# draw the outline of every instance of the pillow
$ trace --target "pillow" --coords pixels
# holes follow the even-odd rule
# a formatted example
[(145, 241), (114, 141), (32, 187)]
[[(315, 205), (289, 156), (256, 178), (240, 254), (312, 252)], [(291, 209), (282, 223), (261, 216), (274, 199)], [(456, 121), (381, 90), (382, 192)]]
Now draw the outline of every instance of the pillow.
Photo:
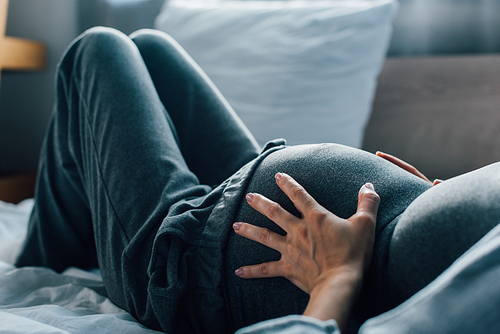
[(254, 135), (261, 145), (271, 139), (281, 137), (287, 139), (288, 144), (331, 142), (357, 147), (361, 146), (364, 129), (369, 117), (377, 79), (387, 50), (392, 28), (391, 23), (398, 4), (392, 0), (350, 1), (180, 1), (167, 3), (155, 21), (155, 27), (169, 34), (178, 41), (209, 76)]

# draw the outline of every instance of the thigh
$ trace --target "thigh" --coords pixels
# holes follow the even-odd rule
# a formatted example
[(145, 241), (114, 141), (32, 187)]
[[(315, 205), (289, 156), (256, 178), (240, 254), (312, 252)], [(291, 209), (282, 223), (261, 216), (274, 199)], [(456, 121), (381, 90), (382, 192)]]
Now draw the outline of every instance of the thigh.
[[(246, 191), (260, 193), (281, 204), (286, 210), (299, 215), (291, 202), (277, 186), (273, 176), (278, 172), (285, 172), (293, 177), (322, 205), (340, 217), (348, 218), (357, 211), (357, 195), (361, 186), (367, 182), (372, 182), (381, 199), (377, 222), (377, 236), (380, 236), (392, 221), (401, 214), (414, 199), (430, 187), (427, 183), (380, 158), (366, 152), (344, 146), (329, 144), (290, 147), (274, 153), (265, 159), (254, 173)], [(228, 296), (231, 313), (236, 329), (263, 320), (284, 315), (302, 313), (308, 301), (308, 295), (283, 278), (273, 278), (246, 280), (234, 276), (234, 270), (243, 265), (255, 264), (279, 259), (280, 254), (259, 244), (240, 237), (233, 233), (229, 238), (227, 248), (226, 272), (228, 287)], [(273, 222), (254, 210), (243, 199), (235, 220), (266, 227), (279, 233), (284, 233)], [(374, 257), (374, 263), (378, 258), (384, 262), (383, 253), (376, 250)]]
[(457, 259), (499, 223), (500, 209), (500, 164), (497, 163), (446, 181), (434, 187), (418, 198), (409, 206), (401, 217), (393, 233), (389, 251), (387, 270), (384, 274), (383, 294), (385, 303), (383, 311), (392, 308), (410, 297), (427, 285), (443, 272)]
[(254, 138), (212, 82), (197, 64), (173, 38), (159, 31), (147, 30), (141, 30), (130, 36), (140, 51), (159, 96), (174, 124), (178, 137), (180, 149), (188, 166), (198, 177), (201, 183), (212, 185), (219, 184), (234, 173), (242, 166), (257, 156), (260, 149)]
[(500, 324), (498, 320), (500, 316), (500, 286), (497, 281), (500, 274), (500, 226), (497, 225), (478, 242), (427, 286), (398, 307), (366, 322), (359, 332), (364, 334), (377, 333), (489, 333), (500, 333)]

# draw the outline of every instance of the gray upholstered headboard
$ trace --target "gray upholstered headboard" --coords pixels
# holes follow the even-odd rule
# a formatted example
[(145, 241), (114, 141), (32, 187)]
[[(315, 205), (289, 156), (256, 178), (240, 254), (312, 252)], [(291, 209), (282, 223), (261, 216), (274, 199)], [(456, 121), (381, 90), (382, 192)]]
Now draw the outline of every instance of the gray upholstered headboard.
[(365, 132), (363, 148), (372, 152), (378, 150), (393, 154), (414, 165), (431, 179), (438, 178), (448, 178), (500, 160), (500, 55), (487, 55), (483, 56), (453, 56), (426, 58), (388, 58), (379, 79), (378, 88), (371, 118)]

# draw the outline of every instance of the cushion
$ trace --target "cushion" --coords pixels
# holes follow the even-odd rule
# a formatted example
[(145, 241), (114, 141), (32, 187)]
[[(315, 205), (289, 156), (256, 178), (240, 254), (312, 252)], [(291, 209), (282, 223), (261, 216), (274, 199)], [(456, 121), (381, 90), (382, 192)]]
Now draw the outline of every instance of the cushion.
[(365, 132), (363, 149), (373, 152), (378, 150), (393, 154), (413, 165), (432, 180), (436, 178), (447, 179), (500, 160), (500, 115), (499, 111), (500, 99), (500, 55), (454, 56), (444, 57), (389, 58), (380, 76), (372, 114)]
[(261, 144), (271, 139), (281, 137), (287, 139), (289, 144), (331, 142), (360, 147), (365, 126), (368, 120), (376, 85), (376, 80), (384, 60), (391, 34), (391, 23), (398, 4), (393, 0), (350, 1), (181, 1), (167, 3), (156, 20), (155, 27), (169, 34), (179, 42), (210, 77)]

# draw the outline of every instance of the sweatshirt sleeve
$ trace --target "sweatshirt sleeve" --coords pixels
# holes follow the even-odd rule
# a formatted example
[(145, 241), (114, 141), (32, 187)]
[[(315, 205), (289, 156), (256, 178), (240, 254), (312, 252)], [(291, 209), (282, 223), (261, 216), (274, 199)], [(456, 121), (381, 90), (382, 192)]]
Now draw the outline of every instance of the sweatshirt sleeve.
[(321, 321), (314, 318), (300, 315), (292, 315), (261, 322), (241, 329), (235, 333), (237, 334), (301, 334), (305, 333), (312, 334), (341, 334), (335, 320)]

